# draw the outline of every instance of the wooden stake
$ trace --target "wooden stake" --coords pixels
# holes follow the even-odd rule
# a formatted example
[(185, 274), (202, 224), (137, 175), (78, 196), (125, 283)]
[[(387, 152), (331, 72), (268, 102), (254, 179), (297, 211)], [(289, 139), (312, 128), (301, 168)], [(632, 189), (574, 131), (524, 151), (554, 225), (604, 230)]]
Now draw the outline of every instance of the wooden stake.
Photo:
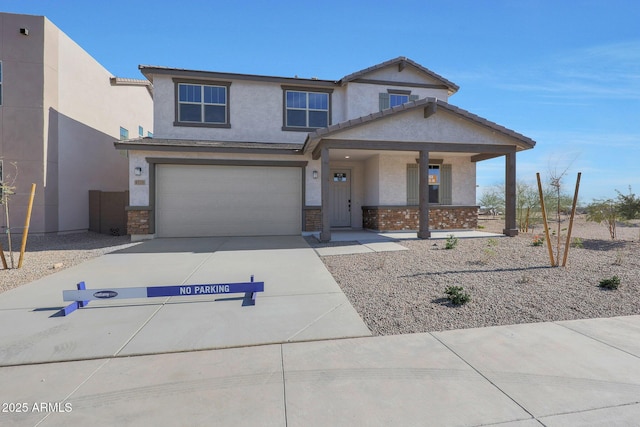
[(541, 182), (540, 173), (536, 173), (539, 192), (540, 202), (542, 211), (543, 221), (545, 229), (545, 237), (547, 244), (551, 265), (553, 268), (555, 265), (554, 260), (553, 251), (550, 239), (545, 206), (544, 201), (542, 186)]
[(27, 239), (30, 223), (36, 187), (36, 183), (32, 183), (31, 191), (30, 196), (28, 207), (25, 219), (25, 223), (23, 231), (22, 241), (20, 255), (18, 264), (17, 268), (21, 268), (23, 262), (24, 254), (26, 247)]
[(581, 172), (578, 172), (572, 208), (568, 230), (564, 253), (563, 261), (562, 266), (565, 267), (567, 261), (570, 244), (571, 235), (573, 223), (575, 215), (576, 208), (578, 196), (579, 187), (581, 176)]
[(4, 269), (8, 269), (8, 267), (6, 259), (4, 254), (4, 250), (2, 245), (0, 242), (0, 255), (3, 266)]

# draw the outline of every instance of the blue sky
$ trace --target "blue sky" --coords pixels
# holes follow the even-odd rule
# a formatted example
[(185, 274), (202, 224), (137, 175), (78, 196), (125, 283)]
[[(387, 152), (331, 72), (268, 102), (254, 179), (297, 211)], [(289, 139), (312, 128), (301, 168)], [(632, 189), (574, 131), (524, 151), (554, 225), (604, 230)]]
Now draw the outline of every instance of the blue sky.
[[(640, 195), (640, 1), (634, 0), (476, 0), (316, 1), (172, 1), (112, 0), (105, 2), (78, 0), (0, 0), (0, 11), (46, 16), (116, 76), (142, 78), (137, 69), (138, 64), (268, 75), (338, 79), (353, 72), (401, 55), (408, 57), (461, 86), (449, 102), (537, 140), (537, 148), (518, 155), (518, 179), (535, 184), (536, 171), (544, 177), (566, 171), (565, 188), (572, 194), (576, 172), (582, 172), (580, 199), (585, 204), (594, 198), (615, 197), (615, 188), (625, 193), (629, 185)], [(479, 194), (486, 187), (503, 181), (504, 159), (478, 163)]]

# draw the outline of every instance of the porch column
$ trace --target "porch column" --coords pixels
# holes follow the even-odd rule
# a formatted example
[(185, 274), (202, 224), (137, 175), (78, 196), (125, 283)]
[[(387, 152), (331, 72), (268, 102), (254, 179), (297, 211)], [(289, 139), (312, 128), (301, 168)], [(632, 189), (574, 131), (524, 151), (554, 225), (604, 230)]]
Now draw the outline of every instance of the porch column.
[(329, 149), (324, 147), (321, 150), (321, 220), (322, 224), (320, 236), (320, 242), (328, 242), (331, 240), (330, 221), (330, 209), (329, 205), (330, 193), (329, 195), (330, 187), (330, 180)]
[(419, 158), (419, 228), (417, 237), (421, 239), (426, 239), (430, 238), (429, 223), (429, 152), (425, 150), (421, 150)]
[(518, 235), (518, 229), (516, 223), (516, 152), (506, 154), (505, 159), (505, 228), (502, 233), (512, 237)]

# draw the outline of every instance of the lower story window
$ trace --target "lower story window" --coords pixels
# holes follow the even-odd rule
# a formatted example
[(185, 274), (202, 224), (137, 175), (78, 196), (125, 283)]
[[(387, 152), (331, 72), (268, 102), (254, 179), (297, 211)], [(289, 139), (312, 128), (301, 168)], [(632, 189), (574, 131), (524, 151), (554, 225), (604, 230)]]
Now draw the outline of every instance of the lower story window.
[[(429, 188), (428, 192), (429, 196), (429, 203), (438, 204), (451, 204), (451, 165), (444, 164), (442, 165), (429, 165), (429, 173), (428, 182)], [(419, 174), (419, 165), (415, 164), (407, 164), (407, 205), (419, 205), (419, 187), (420, 183)]]

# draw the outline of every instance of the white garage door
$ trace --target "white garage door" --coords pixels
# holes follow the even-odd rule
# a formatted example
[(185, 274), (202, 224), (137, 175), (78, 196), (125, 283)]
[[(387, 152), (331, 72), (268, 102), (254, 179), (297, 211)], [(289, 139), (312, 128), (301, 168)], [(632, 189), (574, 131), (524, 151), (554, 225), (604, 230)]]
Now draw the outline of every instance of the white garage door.
[(156, 165), (156, 233), (161, 237), (239, 236), (276, 235), (295, 235), (301, 233), (302, 194), (301, 167), (182, 165)]

